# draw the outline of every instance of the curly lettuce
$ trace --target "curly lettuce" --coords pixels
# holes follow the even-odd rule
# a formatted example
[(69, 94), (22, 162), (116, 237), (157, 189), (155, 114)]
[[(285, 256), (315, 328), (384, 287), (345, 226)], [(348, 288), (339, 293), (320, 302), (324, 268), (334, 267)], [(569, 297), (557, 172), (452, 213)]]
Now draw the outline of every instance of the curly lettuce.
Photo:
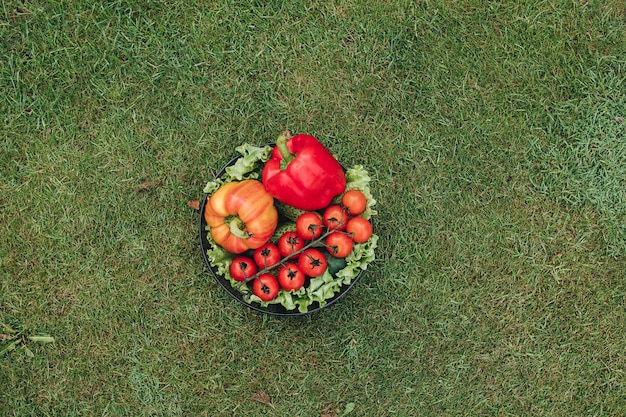
[(236, 150), (241, 156), (237, 159), (233, 165), (226, 167), (224, 174), (217, 178), (208, 182), (204, 188), (204, 193), (209, 194), (213, 194), (222, 184), (234, 181), (241, 181), (245, 179), (257, 179), (260, 177), (263, 165), (269, 160), (273, 148), (268, 145), (262, 147), (254, 146), (246, 143), (237, 147)]

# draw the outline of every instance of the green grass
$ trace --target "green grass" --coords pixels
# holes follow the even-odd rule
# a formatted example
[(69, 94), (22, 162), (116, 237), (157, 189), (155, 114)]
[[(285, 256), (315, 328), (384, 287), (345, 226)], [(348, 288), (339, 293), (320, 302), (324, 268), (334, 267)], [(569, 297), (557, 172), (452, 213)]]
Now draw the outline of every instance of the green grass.
[[(25, 343), (34, 356), (21, 349), (0, 357), (0, 416), (240, 416), (244, 415), (337, 416), (354, 402), (354, 416), (540, 416), (619, 416), (626, 407), (626, 261), (626, 84), (626, 10), (620, 1), (530, 1), (526, 2), (436, 1), (307, 2), (303, 1), (119, 1), (103, 3), (76, 0), (35, 2), (4, 0), (0, 9), (0, 322), (55, 337), (55, 344)], [(185, 206), (188, 199), (201, 199), (204, 185), (233, 155), (237, 144), (270, 142), (284, 129), (316, 135), (346, 164), (364, 164), (370, 172), (379, 213), (374, 227), (380, 236), (378, 258), (351, 293), (338, 304), (311, 317), (283, 320), (256, 314), (233, 302), (213, 281), (202, 262), (197, 241), (197, 214)], [(270, 405), (250, 398), (261, 391), (269, 395)]]

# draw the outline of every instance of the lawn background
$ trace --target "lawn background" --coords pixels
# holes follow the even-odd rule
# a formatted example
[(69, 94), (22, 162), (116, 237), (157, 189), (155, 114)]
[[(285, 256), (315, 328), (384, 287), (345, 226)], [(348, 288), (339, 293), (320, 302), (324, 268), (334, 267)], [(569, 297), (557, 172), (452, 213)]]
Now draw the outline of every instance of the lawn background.
[[(55, 344), (27, 343), (33, 358), (23, 348), (0, 357), (0, 415), (7, 416), (229, 416), (260, 415), (333, 417), (351, 409), (354, 416), (528, 415), (537, 416), (620, 415), (626, 407), (626, 264), (626, 8), (621, 1), (530, 1), (526, 2), (436, 1), (50, 1), (2, 0), (0, 12), (0, 258), (0, 323), (55, 337)], [(333, 307), (313, 316), (286, 320), (259, 315), (236, 304), (215, 284), (203, 264), (197, 241), (197, 215), (185, 202), (202, 198), (203, 185), (230, 159), (239, 143), (270, 143), (283, 129), (314, 134), (347, 165), (362, 164), (370, 171), (379, 213), (375, 225), (380, 238), (377, 259), (350, 294)]]

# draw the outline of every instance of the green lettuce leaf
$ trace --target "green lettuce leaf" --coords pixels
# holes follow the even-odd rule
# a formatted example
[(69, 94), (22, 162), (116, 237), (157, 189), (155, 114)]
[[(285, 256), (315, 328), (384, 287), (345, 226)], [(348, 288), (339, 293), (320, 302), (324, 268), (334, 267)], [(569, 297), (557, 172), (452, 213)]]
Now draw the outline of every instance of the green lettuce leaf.
[(211, 264), (213, 270), (216, 274), (225, 276), (235, 282), (237, 282), (230, 276), (229, 269), (232, 260), (234, 259), (235, 255), (227, 251), (220, 246), (216, 244), (209, 233), (207, 233), (207, 239), (211, 248), (212, 249), (207, 249), (207, 257)]
[(258, 179), (260, 175), (260, 167), (267, 161), (268, 161), (273, 148), (268, 145), (261, 147), (253, 146), (246, 143), (236, 148), (236, 151), (242, 155), (233, 165), (226, 168), (225, 174), (229, 181), (235, 180), (240, 181), (244, 179)]
[(336, 273), (338, 278), (342, 279), (342, 283), (347, 284), (353, 280), (362, 270), (366, 270), (368, 265), (375, 260), (375, 251), (379, 237), (374, 233), (367, 242), (355, 244), (352, 252), (346, 258), (347, 263), (346, 267)]
[(269, 158), (273, 148), (268, 145), (262, 147), (254, 146), (246, 143), (237, 147), (236, 151), (241, 155), (234, 164), (226, 168), (224, 173), (220, 178), (209, 181), (204, 188), (204, 193), (211, 194), (215, 192), (219, 187), (225, 183), (233, 181), (241, 181), (245, 179), (259, 179), (261, 174), (263, 165)]

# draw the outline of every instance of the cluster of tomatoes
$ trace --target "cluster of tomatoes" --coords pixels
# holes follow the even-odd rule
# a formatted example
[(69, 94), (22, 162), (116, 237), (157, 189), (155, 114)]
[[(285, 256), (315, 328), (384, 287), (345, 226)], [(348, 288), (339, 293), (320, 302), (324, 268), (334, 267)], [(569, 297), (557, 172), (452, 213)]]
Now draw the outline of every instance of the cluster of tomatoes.
[(297, 218), (294, 231), (288, 231), (282, 234), (276, 244), (269, 242), (254, 250), (252, 257), (238, 256), (231, 262), (229, 272), (234, 279), (240, 282), (252, 280), (252, 292), (263, 301), (271, 301), (277, 296), (281, 288), (287, 291), (297, 291), (305, 285), (307, 277), (312, 278), (322, 275), (329, 266), (324, 251), (336, 258), (344, 258), (352, 252), (354, 244), (366, 242), (373, 233), (371, 222), (360, 215), (365, 211), (367, 203), (365, 195), (360, 190), (349, 190), (342, 196), (341, 205), (332, 205), (326, 208), (321, 216), (316, 212), (305, 212)]

